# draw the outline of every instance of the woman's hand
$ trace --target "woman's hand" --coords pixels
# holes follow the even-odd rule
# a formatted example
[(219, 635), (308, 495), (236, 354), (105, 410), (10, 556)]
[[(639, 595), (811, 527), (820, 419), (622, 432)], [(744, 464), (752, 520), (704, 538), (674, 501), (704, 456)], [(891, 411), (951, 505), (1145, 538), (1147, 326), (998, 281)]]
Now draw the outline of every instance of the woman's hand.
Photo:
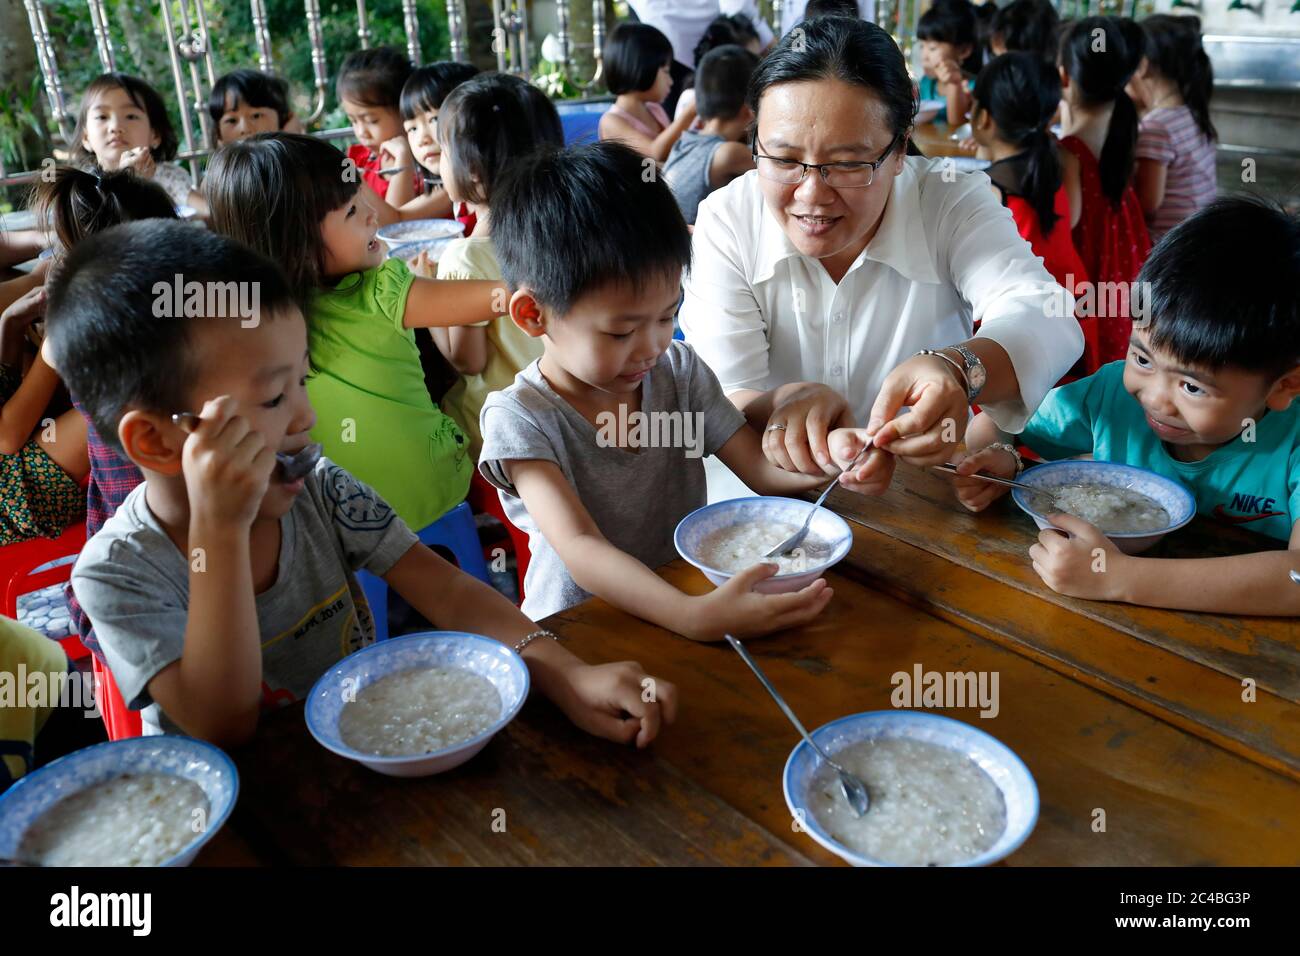
[(837, 472), (827, 441), (829, 431), (833, 428), (851, 426), (852, 420), (847, 401), (832, 389), (819, 383), (801, 383), (786, 394), (774, 405), (762, 438), (763, 451), (768, 460), (784, 470), (811, 475), (834, 476)]
[[(889, 489), (896, 462), (895, 457), (883, 449), (872, 446), (873, 436), (862, 428), (843, 428), (831, 431), (828, 441), (832, 455), (837, 465), (846, 469), (841, 477), (841, 484), (848, 490), (861, 494), (880, 495)], [(870, 449), (861, 461), (857, 459), (864, 449)], [(856, 461), (856, 467), (848, 469)]]
[[(969, 418), (969, 406), (966, 389), (953, 366), (942, 358), (919, 354), (902, 363), (887, 376), (873, 406), (867, 432), (873, 434), (876, 445), (912, 465), (924, 467), (947, 462), (963, 439)], [(904, 405), (911, 408), (906, 414), (895, 417)]]

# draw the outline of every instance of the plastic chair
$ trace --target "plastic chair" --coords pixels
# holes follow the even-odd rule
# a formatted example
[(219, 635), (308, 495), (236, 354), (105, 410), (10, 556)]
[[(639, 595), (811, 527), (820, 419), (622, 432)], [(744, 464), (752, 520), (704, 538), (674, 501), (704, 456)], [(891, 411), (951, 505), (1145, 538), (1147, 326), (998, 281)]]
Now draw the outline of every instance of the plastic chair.
[(142, 736), (142, 720), (140, 712), (131, 710), (126, 705), (110, 671), (96, 654), (92, 659), (92, 666), (96, 681), (96, 697), (109, 739), (113, 741)]
[(525, 595), (524, 582), (530, 559), (529, 539), (527, 534), (512, 523), (505, 513), (497, 489), (475, 471), (471, 483), (468, 500), (475, 512), (489, 515), (499, 520), (506, 530), (516, 562), (519, 603), (522, 604)]
[[(86, 530), (84, 521), (68, 527), (57, 539), (40, 538), (0, 547), (0, 590), (3, 598), (0, 613), (15, 620), (18, 615), (18, 596), (57, 584), (65, 583), (71, 578), (72, 562), (39, 571), (35, 570), (53, 561), (76, 556), (86, 542)], [(58, 641), (70, 660), (79, 660), (91, 652), (81, 643), (79, 635), (73, 634)]]
[[(419, 541), (429, 546), (440, 546), (449, 549), (462, 571), (490, 584), (487, 568), (481, 550), (472, 511), (468, 503), (462, 502), (430, 525), (418, 532)], [(360, 570), (357, 575), (372, 615), (377, 640), (388, 639), (388, 586), (385, 579)]]

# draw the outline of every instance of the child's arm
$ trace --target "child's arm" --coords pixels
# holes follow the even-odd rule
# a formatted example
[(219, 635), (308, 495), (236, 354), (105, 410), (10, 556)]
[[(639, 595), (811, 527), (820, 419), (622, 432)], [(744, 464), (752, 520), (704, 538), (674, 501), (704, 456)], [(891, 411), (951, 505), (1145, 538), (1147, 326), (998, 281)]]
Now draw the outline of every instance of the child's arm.
[(448, 343), (444, 350), (440, 339), (434, 338), (450, 365), (461, 375), (480, 375), (486, 367), (489, 347), (486, 328), (461, 326), (438, 330), (444, 332)]
[(41, 420), (60, 384), (59, 376), (38, 354), (17, 390), (0, 408), (0, 454), (8, 455), (17, 453), (31, 437)]
[(1148, 214), (1154, 213), (1163, 203), (1165, 196), (1168, 166), (1157, 160), (1139, 157), (1136, 162), (1135, 187), (1143, 211)]
[(403, 317), (403, 327), (410, 329), (422, 327), (432, 328), (472, 325), (488, 321), (504, 312), (510, 296), (502, 282), (492, 280), (440, 280), (416, 276), (409, 292)]
[[(543, 637), (530, 642), (521, 653), (538, 688), (580, 728), (600, 737), (625, 743), (635, 739), (638, 747), (644, 747), (656, 737), (662, 723), (672, 723), (676, 710), (676, 688), (669, 682), (647, 676), (639, 664), (628, 662), (589, 666), (553, 639)], [(511, 647), (539, 627), (493, 588), (464, 573), (421, 544), (415, 544), (398, 560), (384, 577), (395, 590), (438, 628), (461, 630), (490, 636)]]
[(948, 125), (954, 130), (965, 122), (971, 103), (971, 98), (966, 86), (965, 78), (958, 63), (953, 60), (942, 60), (936, 68), (936, 78), (939, 93), (946, 99), (946, 113)]
[(381, 169), (400, 167), (400, 171), (387, 177), (389, 185), (384, 201), (400, 214), (401, 208), (415, 197), (415, 161), (404, 133), (381, 144), (378, 155)]
[(754, 161), (750, 149), (741, 143), (725, 143), (717, 149), (710, 164), (710, 184), (713, 189), (721, 188), (737, 177), (754, 168)]
[(442, 186), (433, 186), (429, 192), (415, 197), (401, 206), (398, 217), (403, 221), (430, 218), (454, 218), (453, 204)]
[[(226, 395), (205, 404), (196, 430), (185, 440), (182, 463), (190, 505), (186, 560), (190, 565), (189, 598), (182, 656), (149, 680), (149, 695), (186, 733), (225, 746), (239, 745), (252, 737), (257, 724), (261, 698), (262, 656), (252, 577), (250, 530), (275, 465), (274, 452), (237, 412), (236, 402)], [(196, 549), (201, 549), (202, 561), (195, 560)]]
[(761, 495), (792, 495), (822, 487), (837, 473), (838, 469), (828, 465), (825, 476), (809, 475), (785, 470), (771, 463), (764, 455), (759, 434), (747, 425), (743, 425), (717, 450), (717, 457), (749, 487)]
[(1079, 598), (1127, 602), (1136, 605), (1228, 614), (1292, 616), (1300, 615), (1300, 586), (1290, 581), (1289, 572), (1300, 569), (1300, 520), (1293, 527), (1288, 550), (1259, 552), (1237, 556), (1193, 559), (1149, 558), (1122, 554), (1094, 525), (1070, 515), (1052, 515), (1052, 523), (1074, 535), (1070, 538), (1049, 529), (1040, 533), (1039, 541), (1028, 550), (1035, 569), (1046, 585), (1060, 593)]
[(776, 565), (757, 565), (735, 575), (726, 584), (703, 596), (687, 596), (662, 579), (642, 562), (610, 544), (599, 529), (556, 464), (541, 460), (510, 460), (503, 466), (542, 534), (560, 556), (576, 584), (625, 611), (694, 640), (718, 641), (728, 632), (738, 637), (754, 636), (804, 624), (822, 611), (833, 592), (821, 578), (796, 593), (767, 595), (751, 591), (753, 585), (777, 572)]
[(603, 115), (600, 122), (600, 138), (604, 140), (615, 139), (659, 163), (665, 162), (674, 145), (683, 133), (691, 127), (697, 115), (694, 103), (682, 108), (678, 114), (664, 130), (654, 137), (646, 135), (618, 116)]

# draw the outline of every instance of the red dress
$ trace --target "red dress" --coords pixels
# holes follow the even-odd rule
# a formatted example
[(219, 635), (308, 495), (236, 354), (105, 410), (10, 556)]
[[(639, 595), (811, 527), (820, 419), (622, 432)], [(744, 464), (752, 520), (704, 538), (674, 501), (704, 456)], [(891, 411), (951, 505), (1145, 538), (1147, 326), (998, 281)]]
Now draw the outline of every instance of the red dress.
[(1113, 204), (1102, 190), (1098, 160), (1079, 137), (1068, 136), (1059, 144), (1073, 153), (1079, 160), (1083, 213), (1073, 231), (1074, 245), (1093, 283), (1091, 301), (1080, 302), (1078, 310), (1085, 337), (1084, 374), (1090, 374), (1106, 363), (1124, 358), (1127, 353), (1132, 323), (1129, 308), (1129, 290), (1150, 250), (1151, 244), (1139, 200), (1131, 183), (1126, 188), (1120, 204)]

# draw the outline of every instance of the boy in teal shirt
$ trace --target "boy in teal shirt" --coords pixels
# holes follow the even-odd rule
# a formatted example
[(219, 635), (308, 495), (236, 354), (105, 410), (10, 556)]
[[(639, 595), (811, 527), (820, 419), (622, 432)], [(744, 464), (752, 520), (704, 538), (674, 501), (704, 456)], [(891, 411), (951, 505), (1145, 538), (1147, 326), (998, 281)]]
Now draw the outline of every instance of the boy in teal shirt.
[[(1169, 233), (1151, 254), (1138, 277), (1148, 294), (1149, 324), (1135, 323), (1127, 358), (1050, 393), (1017, 440), (1048, 460), (1086, 455), (1145, 468), (1177, 481), (1193, 491), (1201, 515), (1288, 542), (1287, 550), (1202, 559), (1166, 559), (1123, 555), (1095, 526), (1067, 514), (1051, 518), (1070, 538), (1046, 529), (1029, 553), (1041, 578), (1056, 591), (1077, 597), (1210, 612), (1274, 615), (1300, 615), (1300, 587), (1290, 581), (1288, 572), (1300, 568), (1300, 405), (1294, 404), (1300, 383), (1300, 220), (1262, 201), (1234, 197), (1213, 203)], [(987, 415), (980, 414), (967, 430), (967, 446), (978, 450), (962, 459), (954, 483), (959, 499), (973, 511), (982, 510), (1007, 489), (966, 476), (976, 471), (1013, 478), (1020, 465)], [(1097, 547), (1106, 551), (1106, 562), (1094, 561)]]

